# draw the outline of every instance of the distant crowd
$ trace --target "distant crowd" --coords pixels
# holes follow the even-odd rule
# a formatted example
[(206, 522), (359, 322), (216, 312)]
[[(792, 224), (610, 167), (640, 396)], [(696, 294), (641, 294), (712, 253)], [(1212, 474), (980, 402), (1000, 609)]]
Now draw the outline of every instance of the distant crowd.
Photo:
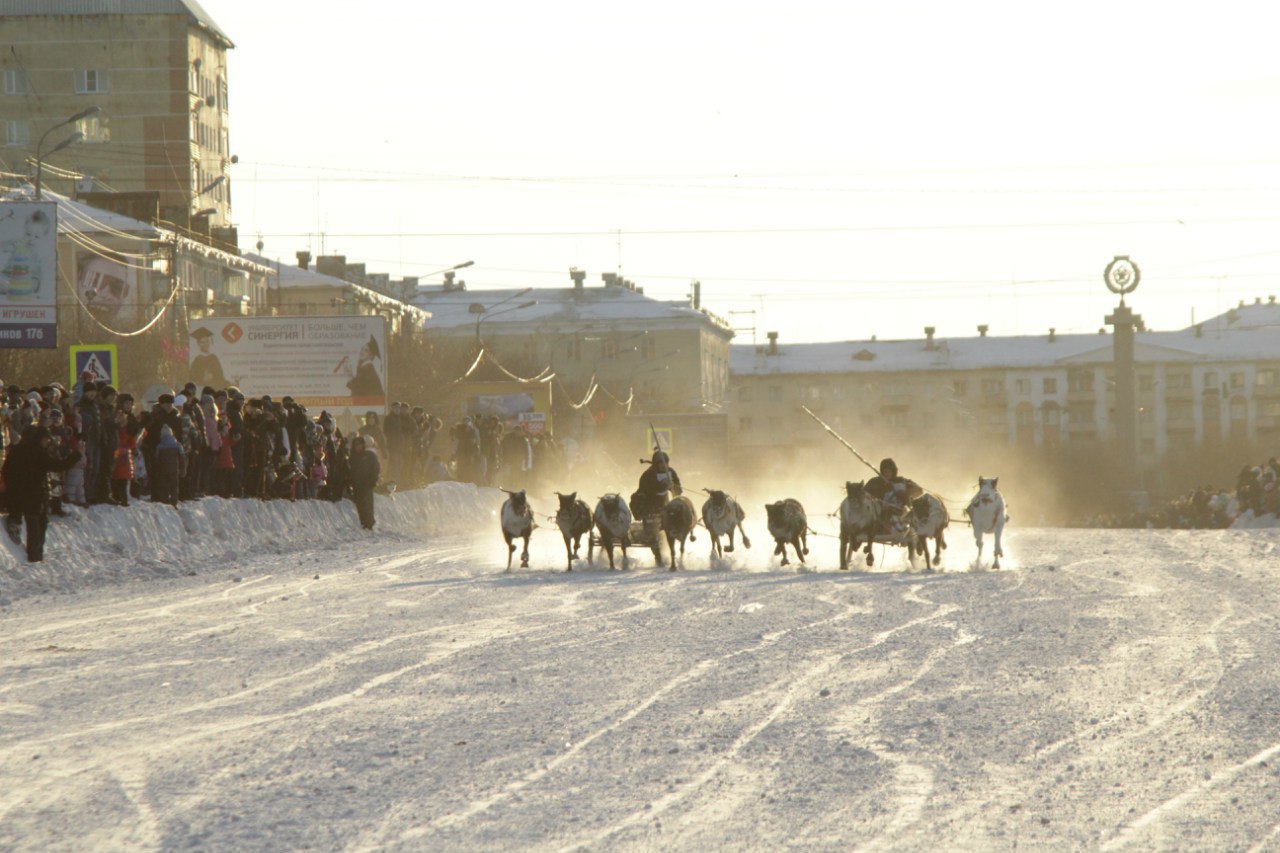
[[(193, 381), (172, 393), (161, 393), (151, 406), (141, 406), (136, 396), (85, 374), (69, 389), (57, 382), (31, 388), (0, 384), (0, 510), (5, 510), (8, 533), (17, 541), (25, 518), (29, 532), (39, 525), (39, 517), (66, 515), (66, 505), (128, 504), (139, 499), (172, 504), (207, 497), (338, 501), (348, 497), (355, 501), (363, 526), (373, 527), (372, 494), (452, 479), (522, 488), (534, 485), (540, 470), (563, 460), (559, 445), (548, 436), (531, 437), (522, 430), (505, 431), (501, 419), (491, 416), (465, 417), (449, 429), (452, 447), (437, 447), (444, 423), (421, 408), (393, 402), (384, 418), (371, 411), (345, 433), (331, 412), (314, 415), (290, 396), (248, 398), (236, 387), (199, 389)], [(383, 472), (394, 472), (394, 482), (383, 483)]]
[(1084, 526), (1115, 528), (1193, 529), (1221, 529), (1229, 527), (1241, 516), (1248, 512), (1254, 517), (1280, 514), (1280, 462), (1272, 456), (1265, 464), (1254, 466), (1244, 466), (1237, 476), (1235, 491), (1200, 487), (1161, 506), (1142, 511), (1097, 516), (1089, 520)]

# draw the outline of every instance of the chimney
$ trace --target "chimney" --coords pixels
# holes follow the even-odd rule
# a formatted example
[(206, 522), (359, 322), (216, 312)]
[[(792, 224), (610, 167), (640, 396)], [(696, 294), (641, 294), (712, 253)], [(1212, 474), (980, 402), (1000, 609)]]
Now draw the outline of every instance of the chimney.
[(1268, 295), (1268, 304), (1273, 305), (1276, 303), (1276, 295)]
[(616, 286), (619, 284), (619, 277), (616, 273), (610, 272), (602, 273), (602, 279), (606, 287), (606, 288)]
[(1056, 342), (1056, 328), (1051, 327), (1049, 331), (1049, 342), (1052, 343)]
[(934, 341), (934, 336), (937, 328), (933, 326), (927, 326), (923, 328), (926, 335), (926, 351), (932, 351), (936, 350), (936, 345)]
[(309, 268), (312, 255), (309, 250), (296, 251), (297, 263), (300, 268), (305, 270)]
[(778, 349), (777, 342), (779, 334), (777, 331), (771, 331), (766, 334), (769, 342), (768, 347), (767, 354), (772, 355), (778, 355)]
[(989, 330), (988, 324), (981, 324), (977, 326), (977, 330), (980, 336), (985, 338)]
[(416, 295), (419, 283), (419, 276), (404, 276), (400, 284), (401, 292), (405, 300), (411, 299)]
[(465, 291), (465, 281), (461, 280), (455, 280), (455, 271), (448, 271), (444, 273), (443, 292), (461, 291)]
[(569, 275), (574, 284), (575, 294), (581, 295), (584, 291), (584, 284), (586, 273), (582, 270), (572, 266), (569, 270)]
[(691, 285), (692, 289), (691, 304), (692, 308), (699, 311), (701, 307), (701, 285), (700, 281), (694, 280)]
[(1194, 328), (1195, 330), (1195, 337), (1200, 339), (1203, 335), (1203, 324), (1196, 324)]
[(345, 256), (339, 255), (333, 255), (329, 256), (318, 256), (316, 259), (315, 270), (319, 273), (337, 278), (346, 279), (347, 268)]

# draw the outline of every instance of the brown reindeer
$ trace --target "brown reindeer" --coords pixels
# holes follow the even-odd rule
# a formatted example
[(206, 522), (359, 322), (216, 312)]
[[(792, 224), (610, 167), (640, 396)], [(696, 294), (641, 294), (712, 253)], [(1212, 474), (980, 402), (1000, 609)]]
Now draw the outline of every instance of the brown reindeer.
[(567, 553), (567, 571), (572, 571), (572, 561), (579, 558), (580, 543), (583, 536), (587, 535), (588, 545), (588, 562), (592, 559), (594, 546), (591, 538), (592, 518), (590, 510), (585, 502), (576, 498), (577, 493), (563, 494), (557, 492), (559, 506), (555, 519), (555, 523), (562, 533)]
[(789, 565), (786, 548), (789, 543), (795, 550), (797, 558), (803, 565), (805, 556), (808, 552), (807, 543), (807, 516), (802, 505), (795, 499), (788, 498), (781, 501), (766, 505), (768, 520), (768, 528), (776, 543), (775, 554), (782, 556), (781, 565)]
[(678, 540), (680, 544), (679, 566), (683, 568), (683, 563), (686, 540), (696, 541), (693, 531), (696, 521), (693, 503), (688, 497), (680, 496), (671, 499), (663, 509), (663, 527), (671, 557), (670, 571), (677, 571), (677, 561), (675, 544)]

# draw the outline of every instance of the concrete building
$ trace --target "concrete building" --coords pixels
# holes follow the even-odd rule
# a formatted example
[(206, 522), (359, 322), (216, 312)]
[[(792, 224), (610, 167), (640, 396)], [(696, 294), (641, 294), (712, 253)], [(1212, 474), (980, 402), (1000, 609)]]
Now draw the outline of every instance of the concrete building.
[[(227, 52), (234, 45), (196, 0), (0, 0), (0, 23), (5, 49), (0, 56), (0, 132), (0, 170), (35, 177), (38, 143), (45, 137), (40, 153), (47, 152), (77, 129), (85, 138), (49, 157), (41, 170), (44, 185), (66, 194), (102, 190), (155, 195), (161, 219), (180, 229), (218, 232), (231, 221), (231, 192)], [(95, 106), (99, 112), (62, 128), (67, 119)], [(235, 243), (222, 234), (222, 243)]]
[[(731, 456), (741, 459), (768, 456), (785, 465), (819, 461), (835, 447), (820, 425), (800, 408), (807, 407), (840, 433), (876, 456), (901, 453), (960, 461), (982, 452), (995, 460), (1019, 452), (1086, 456), (1114, 444), (1116, 430), (1112, 335), (1105, 334), (988, 337), (984, 328), (974, 337), (939, 339), (930, 327), (920, 339), (785, 345), (772, 334), (766, 346), (733, 346), (731, 359), (730, 430)], [(1139, 331), (1136, 342), (1139, 467), (1156, 488), (1170, 467), (1198, 451), (1269, 455), (1280, 452), (1280, 306), (1271, 298), (1237, 308), (1190, 328), (1169, 332)]]
[(733, 332), (727, 322), (701, 307), (698, 301), (662, 301), (644, 295), (642, 288), (613, 274), (603, 275), (603, 286), (587, 286), (583, 273), (574, 270), (570, 287), (468, 291), (460, 281), (420, 287), (412, 303), (433, 313), (425, 334), (434, 361), (449, 365), (450, 380), (461, 376), (483, 346), (503, 372), (525, 379), (551, 376), (557, 434), (590, 440), (601, 426), (627, 457), (645, 451), (648, 423), (674, 438), (678, 452), (693, 450), (722, 461), (727, 451), (725, 400), (729, 385), (729, 345)]

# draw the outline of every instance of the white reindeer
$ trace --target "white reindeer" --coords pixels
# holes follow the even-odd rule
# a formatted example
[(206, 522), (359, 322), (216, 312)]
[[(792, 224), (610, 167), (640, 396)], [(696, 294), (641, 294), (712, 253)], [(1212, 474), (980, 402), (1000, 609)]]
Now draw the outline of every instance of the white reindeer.
[(501, 529), (508, 548), (508, 560), (507, 571), (511, 571), (511, 563), (516, 546), (513, 540), (523, 538), (523, 549), (521, 555), (521, 568), (529, 567), (529, 541), (534, 524), (532, 511), (527, 502), (526, 492), (522, 490), (515, 492), (505, 490), (509, 496), (501, 507)]
[(997, 488), (998, 478), (984, 478), (980, 476), (978, 482), (978, 491), (965, 510), (973, 528), (979, 561), (982, 554), (984, 533), (992, 533), (994, 537), (994, 557), (992, 569), (1000, 569), (999, 557), (1003, 556), (1001, 538), (1003, 529), (1008, 517), (1004, 500)]
[[(702, 520), (710, 535), (712, 548), (712, 557), (719, 557), (734, 551), (735, 530), (741, 533), (743, 546), (750, 549), (750, 542), (742, 526), (745, 516), (744, 510), (733, 498), (723, 491), (715, 490), (708, 490), (708, 499), (703, 505), (701, 511)], [(728, 545), (723, 547), (719, 537), (728, 535)]]
[(614, 492), (600, 497), (594, 512), (594, 520), (598, 531), (601, 548), (608, 556), (610, 569), (615, 569), (614, 556), (615, 543), (621, 548), (623, 565), (626, 560), (626, 549), (630, 543), (629, 537), (632, 520), (632, 514), (625, 499)]

